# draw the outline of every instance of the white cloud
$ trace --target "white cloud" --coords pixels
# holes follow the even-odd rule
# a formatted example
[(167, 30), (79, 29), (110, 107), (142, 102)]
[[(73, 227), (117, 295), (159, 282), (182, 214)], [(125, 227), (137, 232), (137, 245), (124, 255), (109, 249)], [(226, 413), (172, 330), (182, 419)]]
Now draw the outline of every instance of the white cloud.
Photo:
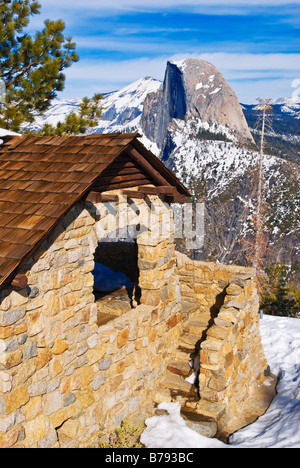
[(105, 91), (111, 91), (115, 89), (114, 84), (124, 83), (128, 84), (136, 80), (145, 76), (152, 76), (158, 79), (162, 79), (167, 61), (167, 57), (159, 57), (153, 59), (143, 58), (119, 61), (106, 61), (102, 60), (97, 63), (96, 59), (88, 60), (82, 60), (75, 64), (69, 69), (68, 68), (65, 72), (67, 79), (76, 80), (97, 81), (107, 87), (111, 83), (111, 89), (105, 89)]
[[(116, 12), (127, 13), (136, 12), (134, 13), (154, 11), (161, 12), (172, 9), (177, 11), (219, 15), (231, 14), (240, 15), (247, 15), (250, 11), (261, 9), (272, 8), (272, 13), (276, 14), (275, 7), (284, 7), (299, 6), (298, 1), (292, 0), (200, 0), (114, 0), (110, 2), (106, 0), (87, 0), (83, 3), (78, 0), (40, 0), (43, 16), (61, 16), (69, 21), (77, 14), (79, 9), (82, 18), (93, 13), (103, 16), (111, 16)], [(280, 15), (280, 10), (276, 12)]]
[(207, 61), (213, 64), (223, 73), (224, 73), (232, 79), (244, 78), (250, 76), (259, 78), (278, 75), (283, 76), (291, 76), (295, 78), (300, 74), (300, 54), (250, 54), (226, 53), (221, 52), (217, 53), (195, 54), (188, 55), (182, 54), (178, 54), (170, 56), (166, 55), (161, 55), (154, 58), (140, 58), (128, 60), (106, 60), (102, 59), (98, 63), (96, 58), (81, 60), (65, 72), (69, 78), (84, 79), (90, 77), (94, 79), (96, 77), (102, 81), (123, 82), (140, 78), (147, 75), (151, 75), (155, 78), (162, 79), (166, 65), (167, 60), (180, 60), (191, 57)]
[(263, 98), (267, 98), (276, 99), (280, 98), (291, 97), (294, 90), (291, 86), (292, 84), (291, 79), (277, 79), (263, 80), (247, 81), (246, 79), (241, 81), (229, 80), (229, 83), (236, 93), (238, 97), (240, 102), (246, 104), (255, 104), (258, 97)]
[[(209, 54), (192, 55), (192, 57), (208, 61), (214, 64), (233, 88), (242, 102), (246, 103), (255, 101), (256, 94), (274, 98), (292, 95), (292, 81), (300, 77), (300, 54), (243, 54), (213, 53)], [(146, 58), (118, 61), (106, 61), (102, 60), (98, 63), (94, 60), (83, 60), (75, 64), (66, 71), (67, 85), (64, 94), (70, 97), (90, 95), (96, 92), (110, 92), (121, 88), (145, 76), (150, 76), (163, 81), (167, 60), (183, 59), (189, 57), (182, 55), (174, 56), (160, 56), (152, 59)]]
[(298, 2), (291, 0), (201, 0), (201, 2), (198, 0), (120, 0), (114, 0), (111, 2), (107, 2), (107, 0), (85, 0), (84, 4), (78, 0), (64, 0), (62, 3), (61, 0), (40, 0), (42, 4), (51, 8), (55, 6), (63, 7), (65, 9), (85, 9), (102, 10), (123, 9), (125, 10), (134, 8), (138, 10), (148, 8), (160, 8), (181, 7), (185, 9), (189, 6), (237, 6), (241, 7), (248, 6), (268, 6), (270, 7), (284, 5), (298, 4)]
[[(269, 71), (267, 72), (281, 71), (300, 72), (300, 54), (287, 54), (279, 53), (261, 54), (239, 53), (215, 52), (217, 53), (210, 53), (195, 55), (192, 57), (208, 61), (214, 64), (218, 68), (225, 70), (230, 70), (239, 72), (244, 71), (254, 72), (261, 71)], [(187, 58), (179, 55), (174, 57), (179, 59)]]

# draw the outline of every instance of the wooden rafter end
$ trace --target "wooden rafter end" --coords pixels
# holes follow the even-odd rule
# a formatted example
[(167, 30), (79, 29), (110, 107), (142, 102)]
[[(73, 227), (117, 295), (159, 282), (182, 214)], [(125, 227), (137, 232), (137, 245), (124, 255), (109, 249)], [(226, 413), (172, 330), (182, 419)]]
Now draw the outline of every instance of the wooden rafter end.
[(11, 285), (12, 288), (15, 289), (24, 289), (28, 284), (28, 278), (24, 275), (16, 275), (16, 277), (12, 280)]

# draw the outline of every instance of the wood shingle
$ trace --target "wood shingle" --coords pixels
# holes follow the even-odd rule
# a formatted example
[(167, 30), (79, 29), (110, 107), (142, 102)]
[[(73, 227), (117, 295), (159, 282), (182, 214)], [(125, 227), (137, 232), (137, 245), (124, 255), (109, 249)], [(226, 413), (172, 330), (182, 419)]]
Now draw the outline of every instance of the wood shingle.
[(128, 134), (111, 134), (76, 137), (47, 137), (27, 136), (6, 137), (0, 149), (0, 288), (11, 281), (18, 269), (47, 236), (65, 214), (79, 201), (84, 199), (90, 191), (103, 192), (107, 190), (150, 184), (157, 185), (168, 185), (176, 188), (176, 192), (182, 196), (191, 196), (187, 190), (164, 164), (144, 147), (137, 139), (138, 133)]

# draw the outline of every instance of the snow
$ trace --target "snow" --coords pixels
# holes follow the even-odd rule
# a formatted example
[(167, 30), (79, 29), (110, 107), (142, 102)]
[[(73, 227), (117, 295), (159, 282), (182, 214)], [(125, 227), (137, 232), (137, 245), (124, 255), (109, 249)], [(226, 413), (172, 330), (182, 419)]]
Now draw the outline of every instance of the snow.
[(50, 125), (56, 126), (58, 122), (63, 122), (67, 116), (73, 112), (78, 111), (80, 104), (82, 100), (80, 98), (62, 99), (55, 98), (51, 103), (51, 107), (42, 115), (37, 115), (33, 124), (25, 124), (23, 129), (27, 129), (37, 131), (41, 129), (45, 123), (52, 124)]
[(1, 137), (10, 136), (19, 136), (19, 134), (5, 129), (0, 128), (0, 145), (3, 144), (3, 139), (2, 141)]
[(160, 404), (157, 408), (167, 410), (169, 414), (164, 416), (155, 416), (147, 420), (146, 421), (147, 428), (143, 433), (141, 437), (141, 442), (148, 448), (226, 448), (225, 444), (215, 439), (210, 439), (200, 435), (187, 427), (184, 421), (180, 415), (180, 410), (181, 408), (179, 403), (167, 403), (165, 402)]
[(176, 65), (183, 73), (186, 67), (187, 67), (187, 63), (186, 59), (182, 59), (184, 60), (170, 60), (170, 64), (171, 63), (175, 65)]
[(0, 128), (0, 137), (9, 136), (17, 136), (20, 134), (4, 129)]
[[(229, 128), (219, 125), (211, 125), (198, 119), (193, 119), (185, 120), (174, 119), (169, 127), (169, 133), (172, 139), (174, 146), (172, 153), (172, 169), (176, 174), (187, 186), (191, 186), (191, 183), (197, 175), (203, 176), (208, 183), (206, 198), (210, 200), (217, 197), (221, 194), (235, 181), (243, 177), (245, 173), (253, 168), (259, 159), (259, 152), (241, 147), (232, 133)], [(284, 160), (270, 155), (265, 155), (264, 162), (264, 171), (267, 176), (279, 177), (281, 173), (285, 174), (282, 168), (285, 164)], [(229, 141), (199, 140), (197, 133), (202, 130), (208, 130), (212, 133), (221, 133), (227, 137)], [(213, 181), (212, 188), (209, 190), (209, 181)], [(266, 183), (268, 187), (268, 180)]]
[(141, 442), (148, 448), (300, 448), (300, 320), (292, 318), (269, 316), (264, 315), (260, 323), (262, 341), (266, 357), (271, 368), (272, 373), (278, 376), (277, 394), (273, 400), (267, 412), (252, 424), (238, 431), (230, 437), (228, 445), (216, 439), (207, 438), (195, 432), (186, 426), (185, 422), (180, 415), (180, 405), (176, 403), (161, 403), (158, 408), (167, 410), (169, 414), (162, 416), (155, 416), (146, 420), (146, 428), (141, 437)]
[[(281, 98), (274, 100), (271, 101), (271, 105), (281, 105), (281, 111), (289, 114), (293, 116), (297, 119), (300, 119), (300, 115), (299, 111), (300, 105), (300, 96), (296, 95), (295, 96), (293, 92), (293, 95), (290, 97)], [(294, 91), (297, 92), (298, 90)]]
[(221, 90), (221, 88), (216, 88), (216, 89), (208, 94), (212, 95), (215, 94)]
[[(151, 77), (145, 77), (134, 82), (118, 91), (112, 92), (104, 95), (101, 103), (102, 109), (102, 118), (98, 120), (97, 125), (89, 131), (92, 133), (101, 133), (124, 132), (127, 128), (131, 131), (140, 131), (140, 123), (143, 106), (147, 94), (157, 92), (162, 83)], [(42, 116), (36, 116), (34, 124), (27, 125), (24, 129), (39, 130), (46, 122), (55, 126), (59, 122), (63, 122), (70, 113), (78, 111), (81, 101), (80, 97), (71, 99), (53, 99), (51, 106)]]
[(142, 111), (143, 107), (143, 103), (146, 95), (152, 92), (156, 92), (160, 86), (161, 82), (152, 78), (147, 77), (147, 78), (140, 79), (137, 81), (124, 88), (118, 92), (112, 93), (103, 99), (102, 104), (104, 108), (109, 106), (115, 105), (116, 111), (121, 112), (123, 108), (131, 107), (137, 107)]
[(282, 105), (284, 104), (288, 106), (297, 104), (300, 105), (300, 96), (293, 96), (291, 97), (284, 97), (276, 99), (271, 101), (271, 105)]
[(207, 89), (211, 88), (210, 87), (210, 85), (203, 85), (203, 83), (201, 82), (196, 85), (196, 90), (198, 90), (202, 88)]

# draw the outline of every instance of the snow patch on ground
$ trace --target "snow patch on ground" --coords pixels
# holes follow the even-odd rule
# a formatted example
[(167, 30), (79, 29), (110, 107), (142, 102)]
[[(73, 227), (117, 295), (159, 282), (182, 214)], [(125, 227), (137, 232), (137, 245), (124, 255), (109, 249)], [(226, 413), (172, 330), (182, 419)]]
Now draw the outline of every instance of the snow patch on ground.
[(162, 416), (155, 416), (146, 420), (146, 428), (141, 437), (142, 443), (148, 448), (300, 448), (300, 320), (286, 317), (264, 316), (260, 323), (262, 341), (266, 357), (273, 373), (279, 377), (276, 395), (267, 412), (252, 424), (236, 432), (230, 439), (229, 444), (202, 436), (187, 427), (185, 422), (180, 414), (180, 405), (176, 403), (161, 403), (158, 408), (167, 410), (169, 414)]

